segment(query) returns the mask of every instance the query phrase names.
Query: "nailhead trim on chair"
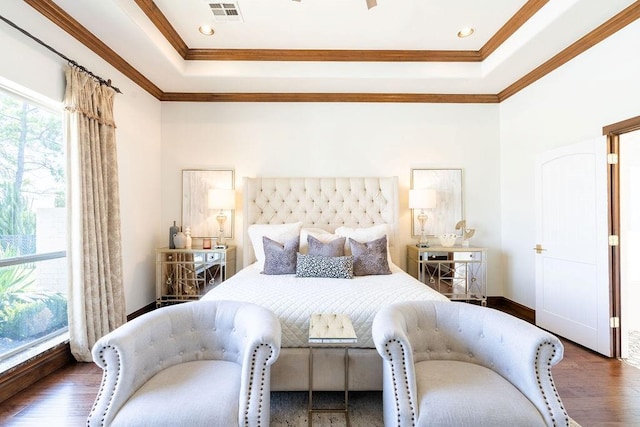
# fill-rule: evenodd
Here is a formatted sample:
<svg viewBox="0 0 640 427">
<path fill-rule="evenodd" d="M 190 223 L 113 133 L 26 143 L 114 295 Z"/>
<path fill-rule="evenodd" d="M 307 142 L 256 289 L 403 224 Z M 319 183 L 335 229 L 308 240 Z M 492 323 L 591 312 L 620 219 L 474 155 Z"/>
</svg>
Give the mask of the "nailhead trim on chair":
<svg viewBox="0 0 640 427">
<path fill-rule="evenodd" d="M 536 351 L 535 361 L 536 361 L 535 365 L 537 382 L 539 388 L 542 394 L 553 423 L 554 427 L 558 425 L 556 421 L 549 401 L 546 395 L 540 379 L 541 374 L 538 367 L 539 366 L 538 361 L 539 363 L 540 354 L 543 346 L 550 345 L 553 349 L 553 351 L 547 362 L 548 369 L 547 370 L 547 374 L 549 378 L 549 382 L 554 392 L 556 398 L 559 403 L 561 403 L 560 398 L 551 374 L 551 362 L 556 353 L 557 350 L 555 345 L 549 342 L 544 342 L 539 345 Z M 565 409 L 564 414 L 568 420 L 568 415 Z M 564 425 L 569 426 L 568 422 Z"/>
<path fill-rule="evenodd" d="M 101 396 L 104 392 L 105 380 L 108 376 L 107 377 L 107 372 L 109 367 L 104 357 L 105 349 L 101 349 L 99 355 L 100 353 L 100 359 L 105 367 L 103 371 L 103 378 L 98 394 L 91 411 L 91 415 L 96 409 L 98 402 L 101 401 Z M 121 369 L 120 354 L 114 349 L 115 352 L 118 358 L 117 375 L 114 387 L 110 388 L 115 391 L 115 385 L 118 383 L 120 376 Z M 102 414 L 101 425 L 105 426 L 105 418 L 113 397 L 113 392 L 109 398 L 109 403 Z M 87 425 L 89 425 L 89 418 L 87 421 Z M 107 349 L 112 348 L 111 346 L 108 346 Z"/>
<path fill-rule="evenodd" d="M 258 411 L 258 426 L 260 426 L 262 422 L 262 414 L 266 372 L 268 365 L 268 361 L 273 355 L 273 348 L 267 344 L 260 344 L 253 350 L 252 357 L 249 384 L 253 384 L 256 366 L 256 362 L 257 354 L 261 347 L 269 346 L 270 350 L 269 357 L 266 358 L 260 370 L 261 377 L 260 382 L 260 393 Z M 249 406 L 245 410 L 245 426 L 249 426 L 249 408 L 251 400 L 252 386 L 249 389 L 249 395 L 247 401 Z"/>
<path fill-rule="evenodd" d="M 406 366 L 406 352 L 404 347 L 400 341 L 396 339 L 390 339 L 385 345 L 386 352 L 389 358 L 389 363 L 391 364 L 392 370 L 391 369 L 393 379 L 395 400 L 398 426 L 401 425 L 399 401 L 398 396 L 398 389 L 397 376 L 395 372 L 395 365 L 393 362 L 392 354 L 389 348 L 390 344 L 397 343 L 400 347 L 402 354 L 402 367 L 405 380 L 405 390 L 409 390 L 408 378 Z M 408 392 L 408 398 L 411 411 L 412 426 L 415 426 L 416 418 L 415 408 L 410 394 Z"/>
</svg>

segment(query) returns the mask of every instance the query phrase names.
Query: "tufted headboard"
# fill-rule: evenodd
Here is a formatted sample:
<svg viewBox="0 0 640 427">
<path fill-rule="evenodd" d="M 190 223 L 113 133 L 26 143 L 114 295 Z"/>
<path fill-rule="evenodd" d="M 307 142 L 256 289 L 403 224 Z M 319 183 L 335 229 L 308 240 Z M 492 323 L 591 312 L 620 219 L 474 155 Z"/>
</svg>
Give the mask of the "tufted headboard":
<svg viewBox="0 0 640 427">
<path fill-rule="evenodd" d="M 389 224 L 392 231 L 388 237 L 392 262 L 398 263 L 398 250 L 396 242 L 399 215 L 398 198 L 398 177 L 365 177 L 287 178 L 245 178 L 243 197 L 243 262 L 245 267 L 255 261 L 254 251 L 247 230 L 251 224 L 281 224 L 302 221 L 304 227 L 321 228 L 331 232 L 340 226 L 357 227 L 364 227 L 381 224 Z"/>
</svg>

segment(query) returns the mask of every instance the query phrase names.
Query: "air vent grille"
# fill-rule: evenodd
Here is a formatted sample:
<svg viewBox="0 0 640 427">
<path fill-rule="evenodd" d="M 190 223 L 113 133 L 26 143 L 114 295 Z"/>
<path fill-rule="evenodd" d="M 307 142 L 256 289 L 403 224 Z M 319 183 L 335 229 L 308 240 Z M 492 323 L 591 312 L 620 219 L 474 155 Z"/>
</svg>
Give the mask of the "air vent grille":
<svg viewBox="0 0 640 427">
<path fill-rule="evenodd" d="M 239 22 L 243 21 L 238 4 L 235 2 L 225 2 L 223 3 L 209 3 L 215 21 L 220 22 Z"/>
</svg>

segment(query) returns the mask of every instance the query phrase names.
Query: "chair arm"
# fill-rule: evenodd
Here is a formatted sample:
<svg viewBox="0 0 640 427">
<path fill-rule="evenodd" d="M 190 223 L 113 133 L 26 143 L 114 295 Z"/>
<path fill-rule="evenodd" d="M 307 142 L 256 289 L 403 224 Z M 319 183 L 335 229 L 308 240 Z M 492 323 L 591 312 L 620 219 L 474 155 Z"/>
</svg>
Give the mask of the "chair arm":
<svg viewBox="0 0 640 427">
<path fill-rule="evenodd" d="M 568 425 L 569 418 L 560 398 L 553 380 L 551 368 L 560 362 L 563 357 L 564 348 L 560 340 L 553 335 L 533 325 L 509 315 L 495 310 L 487 309 L 491 311 L 485 315 L 483 323 L 484 340 L 477 340 L 477 350 L 473 351 L 477 358 L 482 355 L 484 365 L 500 374 L 514 385 L 535 405 L 546 420 L 547 425 Z M 483 307 L 473 307 L 477 309 Z"/>
<path fill-rule="evenodd" d="M 372 326 L 372 336 L 377 350 L 383 360 L 384 369 L 383 376 L 385 394 L 383 398 L 385 407 L 384 411 L 385 425 L 413 425 L 418 418 L 419 405 L 412 347 L 407 334 L 407 325 L 404 317 L 399 311 L 383 307 L 375 316 Z M 386 390 L 394 390 L 394 396 L 389 396 Z"/>
<path fill-rule="evenodd" d="M 163 345 L 170 337 L 172 330 L 169 326 L 170 320 L 174 311 L 183 309 L 181 305 L 153 311 L 137 318 L 125 324 L 99 339 L 92 348 L 93 361 L 103 370 L 102 382 L 88 419 L 88 426 L 101 426 L 110 425 L 113 419 L 120 409 L 132 394 L 150 378 L 158 372 L 171 365 L 167 364 L 172 355 L 166 351 L 178 352 L 183 351 L 176 346 Z"/>
<path fill-rule="evenodd" d="M 281 325 L 275 314 L 265 308 L 254 305 L 246 305 L 237 311 L 234 323 L 236 328 L 244 338 L 242 361 L 242 371 L 239 406 L 238 425 L 253 426 L 268 425 L 270 420 L 270 366 L 278 359 L 281 343 Z"/>
</svg>

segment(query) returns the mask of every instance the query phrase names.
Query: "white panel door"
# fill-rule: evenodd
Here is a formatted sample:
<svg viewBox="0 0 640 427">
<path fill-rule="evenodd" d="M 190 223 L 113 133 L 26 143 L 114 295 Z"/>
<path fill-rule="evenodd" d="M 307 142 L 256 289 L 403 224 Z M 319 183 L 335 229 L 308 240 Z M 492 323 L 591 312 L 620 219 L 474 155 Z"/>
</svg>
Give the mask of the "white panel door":
<svg viewBox="0 0 640 427">
<path fill-rule="evenodd" d="M 629 338 L 632 331 L 635 335 L 640 329 L 640 268 L 635 264 L 640 258 L 640 188 L 638 184 L 640 180 L 640 131 L 635 131 L 621 136 L 621 140 L 619 148 L 620 170 L 620 261 L 621 283 L 621 358 L 629 358 Z"/>
<path fill-rule="evenodd" d="M 543 249 L 534 255 L 536 259 L 536 324 L 541 327 L 607 356 L 611 356 L 611 333 L 609 325 L 609 299 L 607 197 L 606 140 L 598 139 L 560 148 L 540 155 L 537 160 L 536 175 L 537 244 Z"/>
</svg>

